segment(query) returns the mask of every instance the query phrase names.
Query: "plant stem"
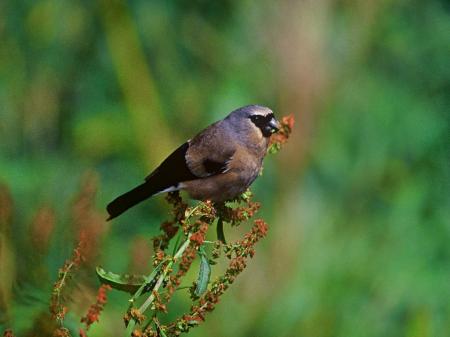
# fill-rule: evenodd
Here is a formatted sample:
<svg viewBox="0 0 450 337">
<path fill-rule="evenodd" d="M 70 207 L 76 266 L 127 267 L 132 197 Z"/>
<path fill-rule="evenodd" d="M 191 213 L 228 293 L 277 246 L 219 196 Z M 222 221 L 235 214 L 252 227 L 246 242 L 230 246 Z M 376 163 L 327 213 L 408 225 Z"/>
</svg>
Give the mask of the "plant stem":
<svg viewBox="0 0 450 337">
<path fill-rule="evenodd" d="M 201 204 L 196 205 L 198 206 L 193 207 L 190 211 L 185 217 L 186 220 L 190 218 L 201 205 Z"/>
<path fill-rule="evenodd" d="M 179 249 L 172 259 L 166 266 L 163 270 L 163 272 L 160 276 L 152 292 L 145 302 L 142 305 L 138 310 L 142 313 L 146 311 L 146 310 L 150 305 L 153 301 L 155 296 L 154 294 L 155 290 L 157 292 L 164 281 L 173 264 L 177 261 L 176 260 L 180 258 L 183 253 L 189 245 L 190 241 L 190 234 L 187 239 Z"/>
<path fill-rule="evenodd" d="M 174 263 L 179 259 L 190 244 L 190 240 L 191 234 L 189 234 L 186 240 L 173 257 L 167 264 L 163 269 L 163 271 L 159 277 L 150 295 L 138 310 L 142 315 L 153 302 L 155 298 L 155 292 L 157 292 L 163 283 L 167 275 L 171 269 Z M 129 337 L 135 326 L 136 323 L 133 319 L 129 324 L 126 331 L 126 336 Z"/>
</svg>

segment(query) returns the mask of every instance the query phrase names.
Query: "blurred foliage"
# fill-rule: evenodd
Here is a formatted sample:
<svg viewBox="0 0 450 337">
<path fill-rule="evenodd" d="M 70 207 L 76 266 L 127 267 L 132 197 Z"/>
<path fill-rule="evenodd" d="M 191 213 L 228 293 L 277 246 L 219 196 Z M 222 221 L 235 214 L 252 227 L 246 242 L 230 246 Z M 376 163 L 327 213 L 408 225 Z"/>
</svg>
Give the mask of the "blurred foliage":
<svg viewBox="0 0 450 337">
<path fill-rule="evenodd" d="M 449 121 L 450 99 L 450 5 L 445 0 L 317 1 L 150 1 L 64 0 L 0 1 L 0 269 L 0 327 L 11 327 L 19 336 L 45 335 L 50 290 L 58 269 L 69 255 L 80 228 L 89 228 L 96 237 L 96 251 L 92 253 L 91 269 L 82 270 L 73 299 L 74 307 L 66 319 L 75 330 L 89 303 L 95 301 L 95 264 L 114 270 L 148 272 L 149 238 L 159 230 L 152 225 L 167 217 L 167 208 L 160 196 L 143 204 L 108 226 L 103 224 L 104 207 L 109 200 L 141 180 L 175 146 L 237 106 L 253 103 L 271 106 L 279 116 L 294 112 L 298 122 L 291 141 L 276 158 L 266 158 L 264 174 L 254 185 L 255 197 L 263 202 L 262 213 L 272 226 L 267 239 L 248 268 L 204 326 L 192 332 L 191 336 L 382 336 L 433 337 L 446 336 L 450 330 L 450 213 Z M 100 322 L 89 330 L 89 336 L 113 335 L 124 326 L 120 318 L 127 298 L 113 293 Z M 76 219 L 79 211 L 90 214 L 84 223 Z M 86 198 L 98 206 L 94 209 L 83 202 Z M 225 229 L 227 236 L 233 237 L 233 229 Z"/>
</svg>

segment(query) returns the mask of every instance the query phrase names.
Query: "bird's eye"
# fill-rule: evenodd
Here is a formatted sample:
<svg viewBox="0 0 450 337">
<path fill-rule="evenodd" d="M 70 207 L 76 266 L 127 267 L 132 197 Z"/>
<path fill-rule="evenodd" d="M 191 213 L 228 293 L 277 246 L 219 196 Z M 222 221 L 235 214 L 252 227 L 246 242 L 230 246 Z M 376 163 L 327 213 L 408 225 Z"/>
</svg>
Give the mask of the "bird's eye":
<svg viewBox="0 0 450 337">
<path fill-rule="evenodd" d="M 262 116 L 260 115 L 252 115 L 250 118 L 254 123 L 259 122 L 262 120 Z"/>
</svg>

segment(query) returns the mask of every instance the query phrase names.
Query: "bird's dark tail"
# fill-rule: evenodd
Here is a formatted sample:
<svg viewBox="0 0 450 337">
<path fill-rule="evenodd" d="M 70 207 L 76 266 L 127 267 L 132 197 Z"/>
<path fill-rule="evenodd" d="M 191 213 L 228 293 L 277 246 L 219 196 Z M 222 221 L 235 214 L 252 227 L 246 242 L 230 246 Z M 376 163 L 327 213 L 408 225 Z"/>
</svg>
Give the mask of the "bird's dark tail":
<svg viewBox="0 0 450 337">
<path fill-rule="evenodd" d="M 177 149 L 156 168 L 150 175 L 145 178 L 145 182 L 128 192 L 120 196 L 107 205 L 107 210 L 110 216 L 109 215 L 108 221 L 118 216 L 133 206 L 154 195 L 160 192 L 166 192 L 178 190 L 179 184 L 181 182 L 199 178 L 191 172 L 187 166 L 185 156 L 190 143 L 186 142 Z"/>
<path fill-rule="evenodd" d="M 108 221 L 118 216 L 130 208 L 148 198 L 160 191 L 160 189 L 156 186 L 152 186 L 147 181 L 126 193 L 118 197 L 111 202 L 107 205 L 107 209 L 109 216 Z"/>
</svg>

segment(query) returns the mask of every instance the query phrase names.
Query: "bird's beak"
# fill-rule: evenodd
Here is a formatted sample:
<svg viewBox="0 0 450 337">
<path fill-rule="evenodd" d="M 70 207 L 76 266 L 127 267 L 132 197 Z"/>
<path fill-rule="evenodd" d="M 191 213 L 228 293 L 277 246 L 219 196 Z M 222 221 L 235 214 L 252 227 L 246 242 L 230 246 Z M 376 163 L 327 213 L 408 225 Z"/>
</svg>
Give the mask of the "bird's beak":
<svg viewBox="0 0 450 337">
<path fill-rule="evenodd" d="M 269 121 L 269 125 L 270 127 L 272 132 L 274 133 L 280 130 L 281 128 L 281 124 L 274 118 L 273 118 Z"/>
</svg>

